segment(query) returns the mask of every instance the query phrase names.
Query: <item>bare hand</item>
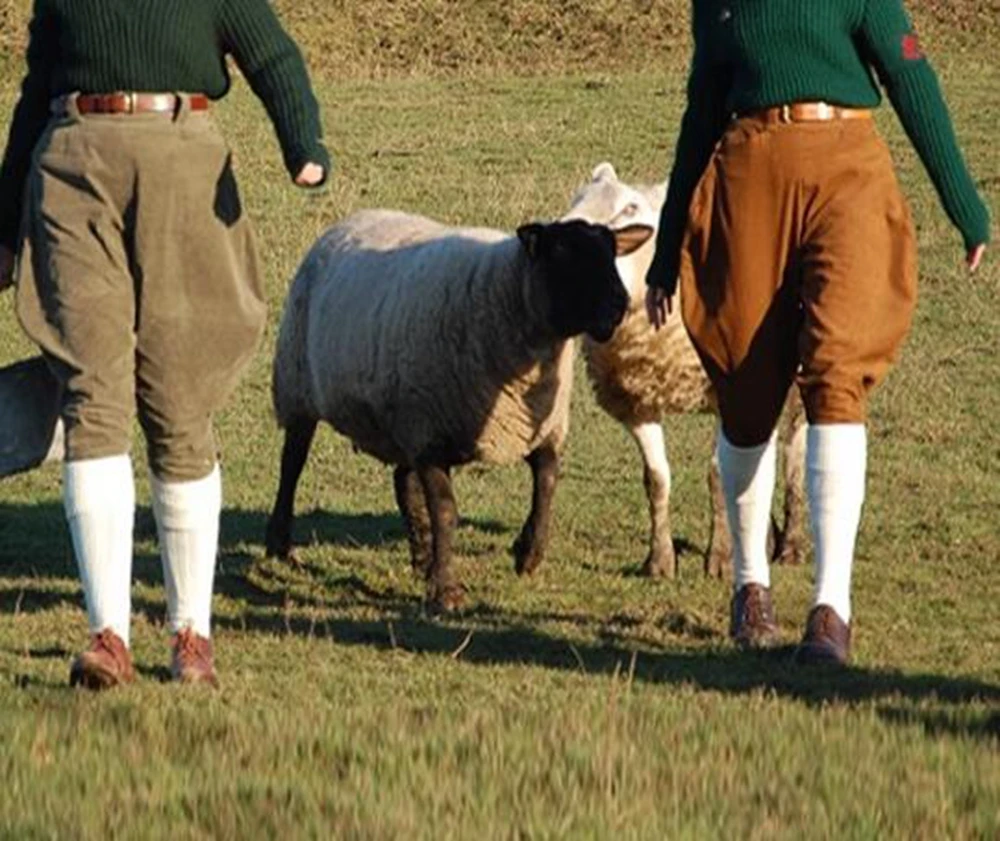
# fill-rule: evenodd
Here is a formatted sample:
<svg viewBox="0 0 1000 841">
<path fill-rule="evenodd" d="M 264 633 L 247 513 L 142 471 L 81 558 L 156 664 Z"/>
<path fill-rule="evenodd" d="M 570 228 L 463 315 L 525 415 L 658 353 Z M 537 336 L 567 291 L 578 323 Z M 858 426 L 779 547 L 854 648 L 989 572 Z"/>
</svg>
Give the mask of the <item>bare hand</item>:
<svg viewBox="0 0 1000 841">
<path fill-rule="evenodd" d="M 660 287 L 651 285 L 647 287 L 645 303 L 648 317 L 653 327 L 658 330 L 666 323 L 667 317 L 672 311 L 672 304 L 671 297 Z"/>
<path fill-rule="evenodd" d="M 322 183 L 326 174 L 324 169 L 321 165 L 314 163 L 307 163 L 303 167 L 295 179 L 295 184 L 304 187 L 311 187 L 316 186 Z"/>
<path fill-rule="evenodd" d="M 0 293 L 13 285 L 13 281 L 15 261 L 15 255 L 13 251 L 7 247 L 0 245 Z"/>
<path fill-rule="evenodd" d="M 985 243 L 976 246 L 967 252 L 966 262 L 969 272 L 975 272 L 978 268 L 982 261 L 986 247 Z"/>
</svg>

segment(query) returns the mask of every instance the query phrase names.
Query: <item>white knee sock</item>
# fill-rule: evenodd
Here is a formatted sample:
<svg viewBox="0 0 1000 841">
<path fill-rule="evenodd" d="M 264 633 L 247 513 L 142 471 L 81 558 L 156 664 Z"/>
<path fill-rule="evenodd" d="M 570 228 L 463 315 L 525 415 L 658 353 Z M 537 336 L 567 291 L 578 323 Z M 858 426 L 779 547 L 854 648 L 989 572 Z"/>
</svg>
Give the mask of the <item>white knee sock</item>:
<svg viewBox="0 0 1000 841">
<path fill-rule="evenodd" d="M 67 462 L 63 469 L 65 511 L 85 595 L 90 630 L 93 634 L 110 628 L 128 645 L 130 640 L 131 587 L 135 498 L 131 460 L 127 454 L 105 458 Z"/>
<path fill-rule="evenodd" d="M 151 475 L 154 515 L 156 520 L 165 580 L 170 630 L 175 633 L 188 626 L 203 637 L 210 637 L 211 604 L 217 551 L 221 505 L 221 475 L 217 464 L 210 475 L 202 479 L 189 482 L 164 482 Z"/>
<path fill-rule="evenodd" d="M 732 446 L 720 429 L 718 437 L 718 456 L 721 481 L 734 548 L 735 589 L 750 583 L 770 587 L 770 573 L 767 545 L 776 472 L 776 449 L 774 435 L 766 443 L 756 447 L 744 448 Z"/>
<path fill-rule="evenodd" d="M 825 604 L 833 608 L 846 623 L 851 617 L 850 587 L 855 544 L 865 492 L 866 456 L 866 431 L 863 424 L 830 424 L 810 426 L 807 433 L 806 480 L 815 547 L 816 571 L 815 605 Z"/>
</svg>

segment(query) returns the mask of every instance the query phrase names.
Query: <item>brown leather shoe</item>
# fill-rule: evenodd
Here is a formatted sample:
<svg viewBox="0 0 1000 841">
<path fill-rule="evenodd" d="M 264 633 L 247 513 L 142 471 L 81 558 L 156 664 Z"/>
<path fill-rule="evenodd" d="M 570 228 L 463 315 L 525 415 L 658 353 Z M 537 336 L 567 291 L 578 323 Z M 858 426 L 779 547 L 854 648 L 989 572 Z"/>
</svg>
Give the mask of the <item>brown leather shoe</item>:
<svg viewBox="0 0 1000 841">
<path fill-rule="evenodd" d="M 76 658 L 71 666 L 70 685 L 74 687 L 79 686 L 93 690 L 102 690 L 133 682 L 135 676 L 131 655 L 123 640 L 110 627 L 93 635 L 91 647 Z"/>
<path fill-rule="evenodd" d="M 172 642 L 173 652 L 171 671 L 173 679 L 181 683 L 194 684 L 207 684 L 218 688 L 218 681 L 213 662 L 213 648 L 211 640 L 201 636 L 189 628 L 184 628 L 175 635 Z"/>
<path fill-rule="evenodd" d="M 796 653 L 796 661 L 801 664 L 846 664 L 850 657 L 851 631 L 850 625 L 842 620 L 833 608 L 824 604 L 814 606 L 808 615 L 804 637 Z"/>
<path fill-rule="evenodd" d="M 769 648 L 779 643 L 779 633 L 772 604 L 770 590 L 762 585 L 752 583 L 743 586 L 734 595 L 731 605 L 731 613 L 730 636 L 738 646 L 745 648 Z"/>
</svg>

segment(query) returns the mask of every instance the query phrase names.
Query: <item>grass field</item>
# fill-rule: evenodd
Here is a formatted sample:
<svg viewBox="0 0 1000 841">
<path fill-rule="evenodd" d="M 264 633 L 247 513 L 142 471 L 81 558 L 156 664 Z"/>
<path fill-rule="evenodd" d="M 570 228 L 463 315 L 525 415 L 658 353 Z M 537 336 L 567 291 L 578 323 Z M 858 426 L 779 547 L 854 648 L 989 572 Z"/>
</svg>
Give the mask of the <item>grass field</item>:
<svg viewBox="0 0 1000 841">
<path fill-rule="evenodd" d="M 220 693 L 184 691 L 166 682 L 164 599 L 144 468 L 139 470 L 133 637 L 142 679 L 129 689 L 98 698 L 66 689 L 69 660 L 86 639 L 86 621 L 59 500 L 60 469 L 50 466 L 0 485 L 0 837 L 658 838 L 1000 838 L 1000 389 L 1000 258 L 993 252 L 972 280 L 960 269 L 960 243 L 889 109 L 879 115 L 917 221 L 922 263 L 920 308 L 905 355 L 871 407 L 869 487 L 855 573 L 855 665 L 835 675 L 798 670 L 789 659 L 810 600 L 810 567 L 775 570 L 776 609 L 787 647 L 769 655 L 738 654 L 726 640 L 727 586 L 700 575 L 709 522 L 703 472 L 713 426 L 708 417 L 668 422 L 681 576 L 677 582 L 650 582 L 635 575 L 645 552 L 646 514 L 638 458 L 626 434 L 598 410 L 580 373 L 550 558 L 532 581 L 517 580 L 508 550 L 528 506 L 528 470 L 466 468 L 455 481 L 460 510 L 457 568 L 471 592 L 469 612 L 447 621 L 425 617 L 386 470 L 328 432 L 320 433 L 299 492 L 300 569 L 263 559 L 262 537 L 275 486 L 280 440 L 269 407 L 269 354 L 285 288 L 304 250 L 328 223 L 362 205 L 400 207 L 446 219 L 509 228 L 530 218 L 557 216 L 595 163 L 609 158 L 629 180 L 663 177 L 683 105 L 684 3 L 634 3 L 620 7 L 676 19 L 672 53 L 580 64 L 555 54 L 532 77 L 487 56 L 477 73 L 427 65 L 410 74 L 365 64 L 353 75 L 321 58 L 337 32 L 309 29 L 308 4 L 282 4 L 309 45 L 337 169 L 328 190 L 309 196 L 289 187 L 264 112 L 241 84 L 219 109 L 262 246 L 272 313 L 267 338 L 236 398 L 219 420 L 226 499 L 215 604 Z M 917 5 L 968 159 L 993 208 L 1000 208 L 1000 74 L 994 2 Z M 7 295 L 0 299 L 0 364 L 29 354 Z M 330 3 L 340 19 L 378 21 L 364 4 Z M 0 113 L 10 113 L 16 79 L 0 74 Z M 425 25 L 450 4 L 427 0 L 412 25 Z M 388 28 L 409 5 L 382 3 Z M 532 54 L 516 37 L 506 55 Z M 587 4 L 557 3 L 560 15 Z"/>
</svg>

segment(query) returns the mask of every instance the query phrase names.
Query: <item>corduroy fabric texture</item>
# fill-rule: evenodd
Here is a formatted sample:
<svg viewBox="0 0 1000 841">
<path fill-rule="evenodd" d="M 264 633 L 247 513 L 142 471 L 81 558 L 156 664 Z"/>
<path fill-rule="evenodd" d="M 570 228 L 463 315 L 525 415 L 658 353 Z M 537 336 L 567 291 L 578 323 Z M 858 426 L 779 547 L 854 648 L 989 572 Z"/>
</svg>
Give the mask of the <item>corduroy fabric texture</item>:
<svg viewBox="0 0 1000 841">
<path fill-rule="evenodd" d="M 39 143 L 27 191 L 29 228 L 17 289 L 17 312 L 25 332 L 42 348 L 56 377 L 62 382 L 67 461 L 87 460 L 124 454 L 129 451 L 136 408 L 145 434 L 151 471 L 160 480 L 185 483 L 209 475 L 218 460 L 211 417 L 231 395 L 263 332 L 265 313 L 263 286 L 251 226 L 242 208 L 229 150 L 208 113 L 184 111 L 175 118 L 162 115 L 80 116 L 70 103 L 69 116 L 51 122 Z"/>
<path fill-rule="evenodd" d="M 967 248 L 990 240 L 990 215 L 964 163 L 935 72 L 925 57 L 902 0 L 699 0 L 693 3 L 694 51 L 688 85 L 688 105 L 682 121 L 669 188 L 658 235 L 656 259 L 649 280 L 672 293 L 675 289 L 683 234 L 692 193 L 732 115 L 798 101 L 825 101 L 843 106 L 865 108 L 878 106 L 881 97 L 877 81 L 883 84 L 902 124 L 931 177 L 949 217 L 961 233 Z"/>
<path fill-rule="evenodd" d="M 21 216 L 23 187 L 30 165 L 32 151 L 48 122 L 51 98 L 72 92 L 99 93 L 126 91 L 205 93 L 215 100 L 225 96 L 231 84 L 224 57 L 231 55 L 266 108 L 276 128 L 287 169 L 293 177 L 310 161 L 329 169 L 329 156 L 321 141 L 322 134 L 318 108 L 299 49 L 283 29 L 267 0 L 159 0 L 150 3 L 133 0 L 35 0 L 27 56 L 28 69 L 11 127 L 5 158 L 0 173 L 0 244 L 15 247 Z"/>
</svg>

